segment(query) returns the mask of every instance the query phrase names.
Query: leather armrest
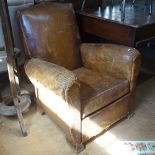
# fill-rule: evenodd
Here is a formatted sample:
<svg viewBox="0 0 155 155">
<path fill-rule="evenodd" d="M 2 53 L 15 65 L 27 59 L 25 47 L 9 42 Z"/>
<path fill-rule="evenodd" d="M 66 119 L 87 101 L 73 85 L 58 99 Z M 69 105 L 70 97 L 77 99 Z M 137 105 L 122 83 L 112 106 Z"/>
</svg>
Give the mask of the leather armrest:
<svg viewBox="0 0 155 155">
<path fill-rule="evenodd" d="M 68 136 L 70 141 L 74 144 L 81 143 L 81 108 L 80 99 L 79 86 L 80 86 L 74 73 L 73 73 L 65 68 L 52 63 L 48 62 L 35 58 L 33 58 L 28 61 L 25 66 L 25 70 L 26 74 L 30 80 L 37 89 L 42 91 L 42 94 L 39 95 L 49 94 L 51 96 L 45 100 L 43 104 L 47 104 L 48 100 L 50 99 L 52 100 L 48 101 L 52 103 L 52 101 L 57 102 L 51 107 L 54 109 L 50 109 L 54 111 L 55 111 L 60 118 L 61 119 L 65 122 L 66 122 L 69 127 L 68 130 Z M 64 112 L 68 116 L 66 117 L 64 116 Z M 59 109 L 58 111 L 56 110 Z M 77 137 L 75 138 L 72 137 Z"/>
<path fill-rule="evenodd" d="M 140 68 L 141 61 L 140 54 L 136 49 L 125 46 L 113 44 L 97 44 L 85 43 L 81 45 L 81 52 L 83 64 L 84 66 L 94 70 L 98 71 L 103 74 L 106 73 L 111 74 L 114 76 L 121 78 L 127 78 L 130 83 L 130 88 L 132 91 L 135 87 L 136 83 L 136 81 Z"/>
<path fill-rule="evenodd" d="M 61 66 L 48 62 L 42 60 L 37 58 L 32 58 L 27 62 L 25 66 L 25 70 L 26 74 L 35 87 L 39 89 L 42 87 L 49 89 L 59 94 L 58 91 L 65 93 L 65 92 L 69 90 L 70 87 L 74 84 L 78 84 L 77 79 L 77 78 L 74 73 Z M 64 95 L 66 94 L 62 94 Z M 65 96 L 64 97 L 65 99 Z"/>
</svg>

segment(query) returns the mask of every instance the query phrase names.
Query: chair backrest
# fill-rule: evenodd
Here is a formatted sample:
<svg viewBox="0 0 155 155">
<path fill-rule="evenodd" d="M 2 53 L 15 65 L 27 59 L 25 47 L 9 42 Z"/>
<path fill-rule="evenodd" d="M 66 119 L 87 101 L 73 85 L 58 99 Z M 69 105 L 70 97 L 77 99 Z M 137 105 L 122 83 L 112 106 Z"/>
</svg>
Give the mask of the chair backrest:
<svg viewBox="0 0 155 155">
<path fill-rule="evenodd" d="M 80 45 L 80 38 L 76 21 L 75 13 L 71 4 L 51 3 L 42 3 L 37 5 L 36 5 L 26 9 L 18 11 L 17 15 L 22 32 L 23 36 L 23 38 L 26 54 L 29 58 L 34 57 L 40 58 L 46 61 L 48 61 L 65 67 L 69 69 L 73 69 L 77 68 L 81 66 Z"/>
</svg>

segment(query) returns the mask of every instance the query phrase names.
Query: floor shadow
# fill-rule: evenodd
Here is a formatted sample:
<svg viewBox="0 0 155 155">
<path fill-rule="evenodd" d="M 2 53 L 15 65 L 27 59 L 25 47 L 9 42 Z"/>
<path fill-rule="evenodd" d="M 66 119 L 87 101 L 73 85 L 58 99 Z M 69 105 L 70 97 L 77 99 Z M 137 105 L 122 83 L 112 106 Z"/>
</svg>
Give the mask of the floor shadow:
<svg viewBox="0 0 155 155">
<path fill-rule="evenodd" d="M 141 71 L 138 77 L 137 81 L 137 85 L 139 85 L 145 82 L 146 81 L 147 81 L 152 78 L 155 77 L 155 75 L 150 73 L 148 73 Z"/>
<path fill-rule="evenodd" d="M 142 61 L 140 74 L 139 74 L 137 82 L 138 85 L 154 77 L 155 75 L 155 45 L 150 43 L 151 44 L 145 43 L 141 44 L 137 47 L 137 48 L 141 54 Z"/>
</svg>

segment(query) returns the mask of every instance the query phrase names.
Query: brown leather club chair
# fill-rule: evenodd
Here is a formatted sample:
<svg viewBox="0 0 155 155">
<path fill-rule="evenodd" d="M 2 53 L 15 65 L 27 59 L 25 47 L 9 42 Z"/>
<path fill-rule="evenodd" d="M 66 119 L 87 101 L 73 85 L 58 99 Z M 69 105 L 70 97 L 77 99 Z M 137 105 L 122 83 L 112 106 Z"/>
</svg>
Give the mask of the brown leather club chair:
<svg viewBox="0 0 155 155">
<path fill-rule="evenodd" d="M 129 114 L 133 106 L 133 98 L 136 84 L 136 80 L 140 66 L 140 53 L 135 49 L 124 46 L 111 44 L 103 44 L 81 43 L 74 11 L 71 4 L 46 3 L 42 3 L 20 11 L 17 13 L 20 25 L 22 31 L 26 54 L 29 59 L 25 66 L 25 72 L 32 83 L 35 87 L 36 99 L 38 105 L 46 113 L 61 127 L 65 134 L 66 138 L 78 152 L 82 151 L 86 143 L 93 138 L 109 128 L 113 124 L 125 117 Z"/>
</svg>

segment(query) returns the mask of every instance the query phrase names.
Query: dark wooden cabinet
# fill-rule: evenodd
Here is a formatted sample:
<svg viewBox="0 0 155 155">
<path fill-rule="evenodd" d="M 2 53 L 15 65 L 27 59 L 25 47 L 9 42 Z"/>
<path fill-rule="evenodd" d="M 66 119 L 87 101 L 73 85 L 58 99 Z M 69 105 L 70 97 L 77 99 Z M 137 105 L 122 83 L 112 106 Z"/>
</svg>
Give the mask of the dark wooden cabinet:
<svg viewBox="0 0 155 155">
<path fill-rule="evenodd" d="M 154 6 L 153 10 L 152 15 L 148 15 L 150 14 L 142 8 L 144 8 L 144 4 L 140 4 L 142 3 L 140 1 L 137 6 L 133 9 L 130 3 L 126 7 L 126 12 L 125 19 L 123 22 L 121 19 L 121 15 L 120 6 L 118 5 L 113 6 L 113 8 L 110 8 L 110 6 L 106 6 L 105 8 L 99 9 L 86 9 L 83 11 L 77 11 L 77 16 L 81 32 L 83 32 L 114 42 L 134 47 L 136 47 L 139 43 L 151 40 L 155 38 L 155 5 L 152 6 Z"/>
</svg>

